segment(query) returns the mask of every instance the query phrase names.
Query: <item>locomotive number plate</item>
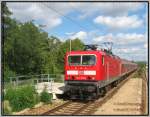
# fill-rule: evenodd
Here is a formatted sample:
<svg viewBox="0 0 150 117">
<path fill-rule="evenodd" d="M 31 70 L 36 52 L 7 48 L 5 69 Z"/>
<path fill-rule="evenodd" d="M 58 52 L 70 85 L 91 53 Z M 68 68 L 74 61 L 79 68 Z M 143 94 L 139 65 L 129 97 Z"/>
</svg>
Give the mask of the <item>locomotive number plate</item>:
<svg viewBox="0 0 150 117">
<path fill-rule="evenodd" d="M 78 71 L 79 76 L 80 75 L 84 75 L 84 71 Z"/>
</svg>

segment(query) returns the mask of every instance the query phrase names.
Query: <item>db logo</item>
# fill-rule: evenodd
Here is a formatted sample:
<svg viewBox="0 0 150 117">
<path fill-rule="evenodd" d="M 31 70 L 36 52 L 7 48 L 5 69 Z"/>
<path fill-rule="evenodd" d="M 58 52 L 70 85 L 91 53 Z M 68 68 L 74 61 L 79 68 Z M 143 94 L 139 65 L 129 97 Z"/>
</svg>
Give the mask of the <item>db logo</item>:
<svg viewBox="0 0 150 117">
<path fill-rule="evenodd" d="M 84 71 L 79 71 L 78 73 L 79 75 L 83 75 L 84 73 Z"/>
</svg>

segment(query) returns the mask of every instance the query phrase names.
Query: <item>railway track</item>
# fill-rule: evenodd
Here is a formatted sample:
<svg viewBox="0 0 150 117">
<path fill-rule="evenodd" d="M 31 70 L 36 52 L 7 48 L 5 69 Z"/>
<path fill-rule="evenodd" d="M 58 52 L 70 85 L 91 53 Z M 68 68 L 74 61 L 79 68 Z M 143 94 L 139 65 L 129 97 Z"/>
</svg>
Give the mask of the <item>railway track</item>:
<svg viewBox="0 0 150 117">
<path fill-rule="evenodd" d="M 132 73 L 128 78 L 124 79 L 119 85 L 118 83 L 118 86 L 113 88 L 109 91 L 107 93 L 105 96 L 98 99 L 94 101 L 83 102 L 79 101 L 69 101 L 57 107 L 42 114 L 43 115 L 92 115 L 96 110 L 96 109 L 106 102 L 117 92 L 119 88 L 129 80 L 130 76 L 132 76 Z"/>
</svg>

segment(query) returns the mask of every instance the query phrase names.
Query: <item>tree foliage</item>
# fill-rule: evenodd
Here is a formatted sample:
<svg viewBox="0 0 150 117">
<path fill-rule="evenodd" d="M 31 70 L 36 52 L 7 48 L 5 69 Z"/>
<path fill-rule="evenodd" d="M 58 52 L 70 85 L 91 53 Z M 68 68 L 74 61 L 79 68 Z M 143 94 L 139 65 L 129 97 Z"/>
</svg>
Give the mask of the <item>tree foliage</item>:
<svg viewBox="0 0 150 117">
<path fill-rule="evenodd" d="M 60 70 L 65 69 L 63 68 L 64 66 L 64 61 L 65 53 L 68 51 L 70 51 L 70 39 L 67 40 L 63 43 L 60 45 L 57 56 L 58 57 L 57 60 L 57 68 Z M 79 50 L 83 50 L 84 48 L 84 44 L 78 39 L 74 39 L 76 40 L 72 40 L 71 43 L 72 43 L 71 46 L 71 51 Z M 63 72 L 65 71 L 60 71 Z"/>
<path fill-rule="evenodd" d="M 29 22 L 21 23 L 10 17 L 12 14 L 7 7 L 6 4 L 2 4 L 3 10 L 3 19 L 4 33 L 3 37 L 4 41 L 4 57 L 3 61 L 4 69 L 4 74 L 5 80 L 7 79 L 8 81 L 8 76 L 22 75 L 33 74 L 50 73 L 48 74 L 63 73 L 64 71 L 64 56 L 67 51 L 69 51 L 70 44 L 70 40 L 69 39 L 64 42 L 63 42 L 58 38 L 54 36 L 48 36 L 48 33 L 44 31 L 34 24 L 35 23 L 31 21 Z M 72 50 L 82 50 L 83 48 L 83 43 L 79 40 L 81 39 L 74 39 L 76 40 L 72 40 Z"/>
</svg>

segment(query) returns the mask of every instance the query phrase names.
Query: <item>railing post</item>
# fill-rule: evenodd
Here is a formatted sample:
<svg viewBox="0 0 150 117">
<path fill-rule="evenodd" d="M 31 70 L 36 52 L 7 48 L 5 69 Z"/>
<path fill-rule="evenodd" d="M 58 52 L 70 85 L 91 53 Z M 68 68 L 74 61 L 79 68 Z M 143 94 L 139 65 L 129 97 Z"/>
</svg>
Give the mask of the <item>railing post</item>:
<svg viewBox="0 0 150 117">
<path fill-rule="evenodd" d="M 48 75 L 48 83 L 49 81 L 49 73 Z"/>
<path fill-rule="evenodd" d="M 16 77 L 16 84 L 18 87 L 18 77 Z"/>
<path fill-rule="evenodd" d="M 51 79 L 51 93 L 52 91 L 52 77 Z"/>
</svg>

